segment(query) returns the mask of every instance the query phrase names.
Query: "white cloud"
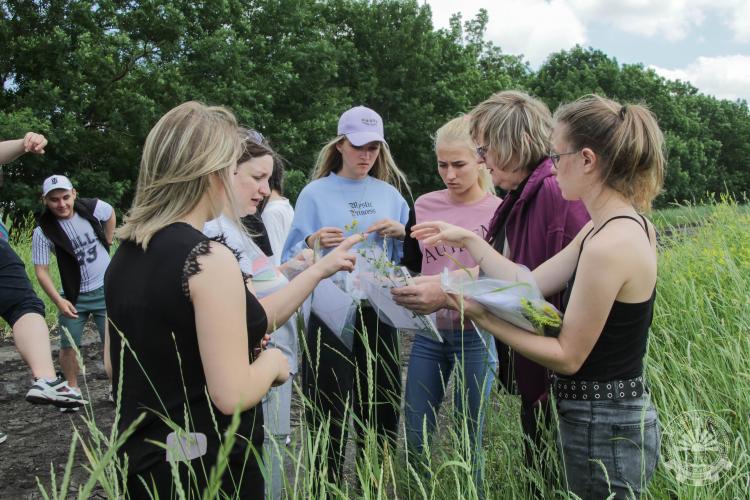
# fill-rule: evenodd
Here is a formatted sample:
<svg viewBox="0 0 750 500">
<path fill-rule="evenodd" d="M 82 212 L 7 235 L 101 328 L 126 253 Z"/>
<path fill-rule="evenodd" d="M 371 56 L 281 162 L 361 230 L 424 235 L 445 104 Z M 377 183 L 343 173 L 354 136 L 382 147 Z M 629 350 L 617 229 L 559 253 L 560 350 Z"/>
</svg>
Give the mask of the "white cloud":
<svg viewBox="0 0 750 500">
<path fill-rule="evenodd" d="M 592 23 L 606 23 L 623 32 L 657 38 L 663 38 L 673 42 L 683 40 L 690 36 L 697 35 L 697 30 L 701 28 L 708 15 L 713 15 L 720 19 L 729 28 L 736 42 L 750 42 L 750 2 L 744 0 L 567 0 L 573 10 L 585 24 Z"/>
<path fill-rule="evenodd" d="M 706 0 L 620 0 L 615 2 L 602 0 L 569 0 L 572 9 L 586 23 L 608 24 L 623 32 L 650 37 L 662 37 L 671 41 L 676 41 L 685 39 L 692 29 L 701 25 L 704 20 L 704 9 L 707 4 Z"/>
<path fill-rule="evenodd" d="M 587 40 L 585 29 L 565 0 L 503 0 L 491 2 L 472 0 L 465 0 L 458 4 L 452 1 L 438 0 L 429 0 L 433 13 L 433 21 L 436 27 L 446 27 L 451 14 L 462 11 L 464 20 L 473 18 L 480 9 L 484 8 L 488 11 L 489 19 L 487 30 L 487 38 L 500 46 L 504 52 L 514 54 L 523 54 L 532 65 L 539 66 L 550 53 L 570 48 L 578 44 L 585 44 Z"/>
<path fill-rule="evenodd" d="M 431 6 L 435 27 L 446 27 L 451 14 L 461 11 L 465 20 L 472 18 L 483 7 L 489 14 L 487 38 L 496 43 L 507 53 L 522 54 L 534 67 L 538 67 L 551 53 L 570 48 L 577 44 L 588 45 L 587 26 L 604 26 L 616 33 L 621 32 L 643 37 L 670 40 L 675 50 L 680 51 L 680 41 L 693 37 L 705 44 L 706 37 L 700 31 L 708 19 L 726 26 L 728 34 L 738 43 L 750 43 L 750 0 L 495 0 L 491 2 L 487 0 L 423 0 Z M 651 66 L 662 76 L 691 82 L 702 92 L 721 98 L 750 100 L 750 56 L 738 54 L 712 57 L 700 57 L 684 68 L 670 68 Z M 649 54 L 643 54 L 642 62 L 649 65 Z"/>
<path fill-rule="evenodd" d="M 734 37 L 737 42 L 750 43 L 750 2 L 743 0 L 732 15 L 728 19 L 728 25 L 734 34 Z"/>
<path fill-rule="evenodd" d="M 722 20 L 732 33 L 735 41 L 742 43 L 750 42 L 750 1 L 746 0 L 541 0 L 496 0 L 492 2 L 477 0 L 464 0 L 460 2 L 449 0 L 424 0 L 433 8 L 433 19 L 437 26 L 446 26 L 451 13 L 462 11 L 465 19 L 472 16 L 481 8 L 486 8 L 490 16 L 489 35 L 492 40 L 510 47 L 523 46 L 523 54 L 535 54 L 530 60 L 540 59 L 535 55 L 552 44 L 552 39 L 558 42 L 552 50 L 559 50 L 586 41 L 585 26 L 594 24 L 610 26 L 622 32 L 677 42 L 691 36 L 699 36 L 697 30 L 701 28 L 707 16 L 711 14 Z"/>
<path fill-rule="evenodd" d="M 683 68 L 672 69 L 650 66 L 660 75 L 668 79 L 688 81 L 704 93 L 719 98 L 732 100 L 740 98 L 750 101 L 750 56 L 742 55 L 731 55 L 729 56 L 707 57 L 700 57 L 694 62 Z"/>
</svg>

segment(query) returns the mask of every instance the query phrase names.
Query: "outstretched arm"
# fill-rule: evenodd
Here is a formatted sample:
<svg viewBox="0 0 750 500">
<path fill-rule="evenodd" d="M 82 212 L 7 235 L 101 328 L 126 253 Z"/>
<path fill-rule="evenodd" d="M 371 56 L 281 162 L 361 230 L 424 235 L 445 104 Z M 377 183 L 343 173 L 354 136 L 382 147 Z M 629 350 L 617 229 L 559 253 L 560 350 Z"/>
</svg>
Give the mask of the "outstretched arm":
<svg viewBox="0 0 750 500">
<path fill-rule="evenodd" d="M 5 164 L 11 162 L 25 153 L 44 154 L 44 148 L 47 144 L 47 140 L 43 135 L 32 132 L 28 132 L 22 139 L 4 141 L 0 142 L 0 164 Z"/>
<path fill-rule="evenodd" d="M 345 239 L 338 247 L 294 278 L 289 284 L 278 291 L 258 300 L 262 304 L 268 318 L 268 333 L 275 331 L 291 317 L 311 293 L 321 280 L 341 270 L 350 271 L 354 270 L 355 256 L 349 252 L 352 246 L 362 241 L 362 235 L 356 234 Z"/>
<path fill-rule="evenodd" d="M 423 240 L 425 245 L 447 244 L 456 247 L 465 248 L 479 265 L 481 269 L 488 277 L 510 281 L 517 281 L 520 269 L 518 265 L 514 263 L 495 250 L 491 245 L 474 232 L 444 222 L 434 221 L 415 225 L 412 229 L 412 235 L 419 240 Z M 549 259 L 533 271 L 533 276 L 543 296 L 549 296 L 562 290 L 574 272 L 581 240 L 586 230 L 591 227 L 587 225 L 581 231 L 577 237 L 560 252 Z"/>
<path fill-rule="evenodd" d="M 449 295 L 449 307 L 463 310 L 465 315 L 473 320 L 481 327 L 525 357 L 563 375 L 571 375 L 577 372 L 589 355 L 599 337 L 612 306 L 627 278 L 629 259 L 624 250 L 606 242 L 592 241 L 587 245 L 578 267 L 575 283 L 564 318 L 560 334 L 557 338 L 539 336 L 519 328 L 492 315 L 477 303 L 469 299 L 464 301 L 454 295 Z"/>
</svg>

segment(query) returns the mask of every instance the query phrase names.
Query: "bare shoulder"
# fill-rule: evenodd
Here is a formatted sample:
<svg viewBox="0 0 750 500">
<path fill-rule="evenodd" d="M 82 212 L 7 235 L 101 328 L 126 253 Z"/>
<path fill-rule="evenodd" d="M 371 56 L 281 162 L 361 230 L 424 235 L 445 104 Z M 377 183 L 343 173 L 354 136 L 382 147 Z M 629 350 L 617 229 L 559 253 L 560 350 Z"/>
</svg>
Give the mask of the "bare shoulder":
<svg viewBox="0 0 750 500">
<path fill-rule="evenodd" d="M 622 288 L 618 294 L 618 300 L 633 302 L 643 300 L 649 296 L 655 282 L 657 261 L 654 237 L 654 227 L 647 222 L 648 238 L 641 221 L 636 224 L 633 220 L 619 219 L 608 223 L 597 235 L 585 243 L 581 258 L 581 262 L 605 273 L 610 277 L 622 282 Z"/>
</svg>

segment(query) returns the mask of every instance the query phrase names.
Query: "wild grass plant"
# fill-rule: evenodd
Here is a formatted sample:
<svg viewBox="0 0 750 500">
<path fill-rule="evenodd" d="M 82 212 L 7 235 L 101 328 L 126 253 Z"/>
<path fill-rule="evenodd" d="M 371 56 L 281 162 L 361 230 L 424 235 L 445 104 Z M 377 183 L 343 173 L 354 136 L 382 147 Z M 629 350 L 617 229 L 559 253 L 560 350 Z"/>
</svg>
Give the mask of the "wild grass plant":
<svg viewBox="0 0 750 500">
<path fill-rule="evenodd" d="M 646 363 L 646 381 L 661 420 L 663 433 L 660 462 L 645 498 L 730 499 L 746 498 L 750 487 L 750 266 L 750 212 L 728 199 L 689 217 L 699 223 L 689 234 L 675 227 L 669 238 L 661 238 L 656 306 Z M 403 431 L 396 449 L 379 450 L 373 431 L 368 429 L 359 461 L 350 452 L 345 480 L 335 484 L 328 483 L 323 452 L 329 440 L 325 417 L 317 428 L 310 428 L 304 421 L 295 429 L 291 446 L 278 448 L 286 457 L 285 494 L 287 498 L 449 499 L 478 497 L 471 468 L 472 460 L 465 416 L 453 417 L 452 399 L 447 394 L 434 439 L 428 446 L 426 470 L 418 470 L 404 458 Z M 493 390 L 487 408 L 483 447 L 485 475 L 482 487 L 486 498 L 568 497 L 555 444 L 555 426 L 545 430 L 545 439 L 534 464 L 524 463 L 524 440 L 519 421 L 519 399 Z M 115 452 L 127 436 L 97 428 L 95 414 L 86 414 L 82 420 L 88 427 L 87 436 L 75 431 L 64 475 L 38 483 L 44 498 L 86 498 L 95 488 L 114 498 L 122 493 L 122 472 L 127 465 L 117 460 Z M 72 449 L 84 449 L 83 460 L 90 473 L 89 481 L 70 490 L 69 471 L 77 456 Z M 190 482 L 185 482 L 178 491 L 178 498 L 189 498 Z M 295 390 L 303 407 L 311 405 L 297 386 Z"/>
<path fill-rule="evenodd" d="M 35 276 L 34 266 L 32 260 L 32 235 L 33 231 L 36 226 L 36 219 L 29 213 L 26 217 L 15 220 L 10 226 L 10 242 L 13 248 L 25 264 L 26 272 L 30 279 L 36 293 L 43 301 L 45 305 L 45 313 L 47 322 L 50 326 L 57 324 L 57 307 L 45 293 Z M 49 265 L 49 271 L 54 283 L 59 287 L 60 283 L 59 272 L 56 265 Z M 0 318 L 0 334 L 10 335 L 10 327 Z"/>
</svg>

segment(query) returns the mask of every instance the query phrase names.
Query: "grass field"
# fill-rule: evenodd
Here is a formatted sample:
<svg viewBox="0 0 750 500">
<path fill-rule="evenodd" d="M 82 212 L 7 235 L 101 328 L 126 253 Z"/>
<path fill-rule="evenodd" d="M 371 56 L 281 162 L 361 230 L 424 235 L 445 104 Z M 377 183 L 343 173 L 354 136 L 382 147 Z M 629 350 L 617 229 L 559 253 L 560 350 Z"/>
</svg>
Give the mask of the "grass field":
<svg viewBox="0 0 750 500">
<path fill-rule="evenodd" d="M 661 462 L 648 490 L 647 498 L 727 499 L 746 498 L 750 487 L 750 297 L 750 210 L 727 201 L 704 207 L 683 207 L 653 213 L 652 218 L 661 230 L 685 226 L 696 226 L 689 232 L 674 230 L 661 245 L 656 307 L 646 364 L 646 378 L 663 427 Z M 478 498 L 471 476 L 468 441 L 461 425 L 442 427 L 431 451 L 430 475 L 419 475 L 404 462 L 401 448 L 382 457 L 369 446 L 346 485 L 331 485 L 321 479 L 316 451 L 326 438 L 325 431 L 306 429 L 303 425 L 297 429 L 296 444 L 288 450 L 293 472 L 286 477 L 289 498 L 432 498 L 437 499 Z M 541 451 L 542 463 L 527 468 L 523 459 L 523 440 L 518 419 L 518 399 L 494 391 L 489 406 L 483 445 L 486 463 L 484 493 L 486 498 L 528 498 L 533 490 L 546 498 L 566 496 L 554 444 L 554 431 L 549 431 L 548 444 Z M 120 493 L 113 451 L 122 439 L 107 430 L 92 428 L 94 440 L 86 443 L 88 465 L 92 471 L 90 483 L 77 492 L 86 499 L 94 487 L 103 488 L 111 497 Z M 45 485 L 49 497 L 68 498 L 64 477 L 57 477 L 56 493 Z M 16 247 L 26 262 L 31 259 L 27 236 Z M 48 321 L 55 322 L 52 306 L 48 303 Z"/>
</svg>

